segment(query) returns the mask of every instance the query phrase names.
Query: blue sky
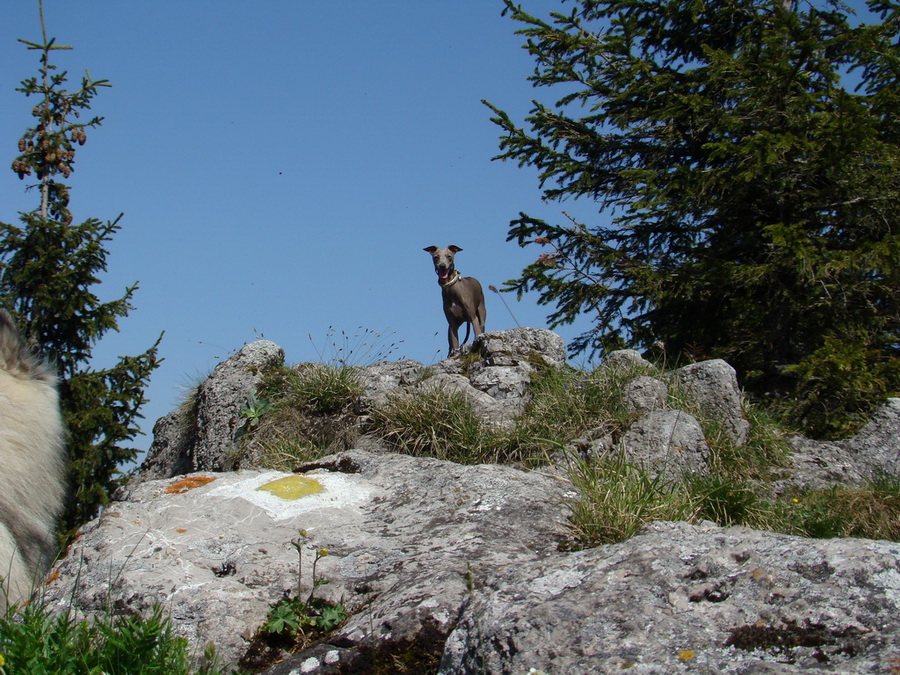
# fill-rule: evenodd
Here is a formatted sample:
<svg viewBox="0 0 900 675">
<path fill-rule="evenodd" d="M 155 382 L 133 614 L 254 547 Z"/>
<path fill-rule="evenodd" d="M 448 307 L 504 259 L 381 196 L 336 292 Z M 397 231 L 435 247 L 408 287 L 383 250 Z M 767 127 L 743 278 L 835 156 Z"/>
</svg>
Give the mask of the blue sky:
<svg viewBox="0 0 900 675">
<path fill-rule="evenodd" d="M 446 331 L 439 290 L 424 246 L 456 244 L 465 250 L 456 258 L 461 271 L 495 287 L 514 277 L 540 253 L 505 241 L 509 221 L 520 212 L 556 221 L 564 208 L 589 224 L 600 218 L 591 204 L 542 203 L 535 171 L 496 161 L 499 133 L 481 99 L 487 99 L 522 121 L 535 97 L 548 102 L 556 92 L 533 89 L 527 79 L 534 66 L 500 0 L 305 2 L 298 0 L 155 0 L 151 2 L 44 0 L 47 33 L 75 50 L 56 53 L 56 64 L 70 73 L 70 88 L 76 88 L 85 69 L 113 84 L 95 99 L 93 112 L 106 118 L 77 154 L 70 207 L 77 222 L 93 217 L 110 221 L 123 212 L 122 229 L 109 247 L 109 271 L 96 291 L 108 301 L 137 280 L 140 284 L 130 316 L 95 348 L 96 367 L 112 366 L 116 356 L 140 354 L 165 330 L 159 354 L 165 359 L 151 380 L 139 448 L 148 448 L 153 423 L 176 406 L 186 391 L 247 342 L 266 337 L 284 347 L 289 363 L 327 359 L 346 340 L 363 362 L 397 344 L 389 356 L 433 363 L 446 355 Z M 14 90 L 22 79 L 37 75 L 38 55 L 16 41 L 41 39 L 36 0 L 4 2 L 0 24 L 0 220 L 11 222 L 38 205 L 36 194 L 8 168 L 34 102 Z M 535 296 L 521 300 L 487 292 L 488 330 L 544 325 L 549 308 L 537 306 Z M 538 16 L 567 5 L 556 0 L 523 0 L 524 7 Z M 589 326 L 586 319 L 557 331 L 568 341 Z"/>
<path fill-rule="evenodd" d="M 56 53 L 56 64 L 70 73 L 69 88 L 76 88 L 85 69 L 113 84 L 95 99 L 93 113 L 106 117 L 76 156 L 70 207 L 76 220 L 124 218 L 109 251 L 109 271 L 95 291 L 110 300 L 135 280 L 140 283 L 131 314 L 94 349 L 97 367 L 111 365 L 117 355 L 138 355 L 165 330 L 160 352 L 165 360 L 151 380 L 139 448 L 148 448 L 153 422 L 176 406 L 184 392 L 245 343 L 264 337 L 284 347 L 289 363 L 329 357 L 343 330 L 361 358 L 367 344 L 377 352 L 399 344 L 388 358 L 408 357 L 431 364 L 445 355 L 447 344 L 439 291 L 425 246 L 455 244 L 465 249 L 456 259 L 462 272 L 499 287 L 539 254 L 505 241 L 508 222 L 521 211 L 555 220 L 564 205 L 541 203 L 535 172 L 490 159 L 497 154 L 499 133 L 481 99 L 487 99 L 522 120 L 536 92 L 526 80 L 534 66 L 498 0 L 349 2 L 159 0 L 148 2 L 44 0 L 47 33 L 75 50 Z M 0 221 L 17 222 L 18 212 L 35 209 L 38 197 L 8 168 L 35 101 L 14 90 L 22 79 L 37 75 L 38 57 L 16 39 L 40 40 L 37 1 L 5 2 L 0 30 L 0 167 Z M 488 330 L 545 325 L 546 307 L 504 294 L 515 320 L 496 294 L 488 292 Z M 536 14 L 561 6 L 552 0 L 528 0 Z M 569 340 L 588 324 L 559 331 Z"/>
</svg>

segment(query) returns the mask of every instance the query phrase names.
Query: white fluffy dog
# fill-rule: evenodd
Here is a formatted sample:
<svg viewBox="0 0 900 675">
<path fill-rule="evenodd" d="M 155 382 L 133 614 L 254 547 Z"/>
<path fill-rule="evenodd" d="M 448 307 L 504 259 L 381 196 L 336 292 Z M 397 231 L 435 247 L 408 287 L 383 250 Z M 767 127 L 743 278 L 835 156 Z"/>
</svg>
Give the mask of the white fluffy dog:
<svg viewBox="0 0 900 675">
<path fill-rule="evenodd" d="M 67 488 L 64 431 L 56 387 L 56 378 L 50 368 L 31 353 L 21 339 L 9 314 L 0 309 L 0 610 L 26 600 L 42 579 L 52 561 L 57 545 L 55 528 L 65 500 Z"/>
</svg>

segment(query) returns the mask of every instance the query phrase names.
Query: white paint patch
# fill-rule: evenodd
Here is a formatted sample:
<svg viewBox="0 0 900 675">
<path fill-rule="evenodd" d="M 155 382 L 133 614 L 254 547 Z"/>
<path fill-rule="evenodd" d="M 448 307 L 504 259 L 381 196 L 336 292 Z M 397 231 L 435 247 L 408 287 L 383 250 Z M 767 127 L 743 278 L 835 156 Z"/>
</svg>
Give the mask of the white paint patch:
<svg viewBox="0 0 900 675">
<path fill-rule="evenodd" d="M 292 475 L 287 473 L 273 471 L 259 474 L 245 479 L 219 485 L 209 490 L 205 495 L 220 498 L 241 498 L 263 509 L 277 520 L 292 518 L 299 514 L 320 509 L 354 507 L 370 499 L 372 491 L 359 476 L 319 470 L 301 474 L 319 481 L 323 487 L 323 491 L 293 500 L 286 500 L 267 492 L 256 489 L 272 481 Z"/>
</svg>

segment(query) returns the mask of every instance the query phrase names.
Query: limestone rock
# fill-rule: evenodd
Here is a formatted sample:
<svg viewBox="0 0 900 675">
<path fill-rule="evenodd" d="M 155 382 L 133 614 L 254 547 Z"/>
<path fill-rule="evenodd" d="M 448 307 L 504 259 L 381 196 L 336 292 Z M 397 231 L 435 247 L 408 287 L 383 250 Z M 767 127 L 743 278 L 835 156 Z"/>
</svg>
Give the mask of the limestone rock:
<svg viewBox="0 0 900 675">
<path fill-rule="evenodd" d="M 680 478 L 684 473 L 699 474 L 708 473 L 708 462 L 710 455 L 710 450 L 698 421 L 692 416 L 682 411 L 669 410 L 651 412 L 635 422 L 621 438 L 620 445 L 630 463 L 642 466 L 654 473 L 662 472 L 669 478 Z"/>
<path fill-rule="evenodd" d="M 439 633 L 441 645 L 469 596 L 468 579 L 552 553 L 567 535 L 564 482 L 499 465 L 464 466 L 438 460 L 352 451 L 322 459 L 308 476 L 321 483 L 323 492 L 286 501 L 256 488 L 287 475 L 275 472 L 196 473 L 173 480 L 150 481 L 130 487 L 96 519 L 85 526 L 44 593 L 51 606 L 64 610 L 71 602 L 82 617 L 112 606 L 120 613 L 142 612 L 158 601 L 168 607 L 178 633 L 188 638 L 196 654 L 211 640 L 226 661 L 235 664 L 272 604 L 296 587 L 298 556 L 291 542 L 305 528 L 311 549 L 328 548 L 330 554 L 319 562 L 318 573 L 330 581 L 318 591 L 325 597 L 344 601 L 354 614 L 331 643 L 339 645 L 342 662 L 352 661 L 362 649 Z M 312 554 L 304 559 L 303 579 L 309 592 Z"/>
<path fill-rule="evenodd" d="M 746 442 L 749 432 L 749 423 L 743 416 L 740 391 L 735 371 L 729 364 L 719 358 L 692 364 L 674 371 L 673 377 L 695 400 L 710 418 L 718 421 L 734 443 L 739 447 Z"/>
<path fill-rule="evenodd" d="M 357 368 L 363 388 L 363 392 L 356 406 L 357 413 L 362 414 L 370 412 L 373 408 L 386 403 L 390 395 L 395 393 L 403 387 L 412 385 L 419 381 L 426 373 L 426 367 L 418 361 L 408 359 L 397 362 L 385 362 Z"/>
<path fill-rule="evenodd" d="M 601 365 L 602 368 L 613 369 L 623 369 L 635 367 L 653 368 L 652 364 L 644 359 L 638 351 L 630 349 L 618 350 L 609 353 Z"/>
<path fill-rule="evenodd" d="M 892 672 L 900 658 L 900 543 L 847 539 L 813 540 L 745 529 L 657 522 L 627 542 L 565 555 L 550 556 L 497 571 L 480 579 L 446 646 L 439 673 L 565 673 L 569 675 L 623 672 L 641 674 L 696 673 Z"/>
<path fill-rule="evenodd" d="M 900 476 L 900 398 L 891 398 L 877 410 L 870 421 L 860 430 L 856 436 L 840 443 L 851 455 L 867 478 L 876 478 L 881 475 Z"/>
<path fill-rule="evenodd" d="M 211 376 L 201 384 L 198 390 L 196 439 L 193 450 L 195 470 L 218 471 L 228 468 L 228 456 L 233 450 L 238 433 L 247 421 L 240 416 L 240 411 L 247 405 L 248 397 L 254 393 L 266 369 L 282 364 L 284 360 L 284 350 L 271 341 L 261 340 L 246 345 L 235 355 L 216 366 Z"/>
<path fill-rule="evenodd" d="M 316 592 L 346 604 L 352 615 L 337 634 L 267 670 L 269 675 L 369 672 L 376 662 L 388 673 L 394 660 L 419 651 L 441 660 L 441 673 L 689 673 L 888 672 L 900 659 L 900 544 L 854 540 L 809 540 L 738 528 L 656 523 L 628 542 L 577 552 L 559 550 L 568 537 L 570 486 L 560 466 L 529 473 L 501 465 L 466 466 L 390 453 L 376 436 L 361 436 L 355 449 L 300 468 L 325 490 L 288 501 L 256 490 L 264 483 L 291 476 L 272 471 L 210 472 L 223 467 L 245 421 L 239 416 L 264 369 L 284 358 L 273 343 L 254 343 L 221 365 L 198 390 L 194 408 L 184 406 L 156 423 L 154 446 L 143 467 L 143 483 L 129 484 L 99 518 L 86 525 L 46 589 L 46 597 L 59 611 L 73 605 L 76 618 L 109 610 L 138 613 L 161 601 L 197 655 L 210 640 L 228 664 L 235 665 L 272 604 L 297 587 L 299 558 L 291 542 L 306 529 L 309 549 L 329 548 L 317 571 L 330 581 Z M 723 361 L 708 361 L 655 377 L 640 376 L 625 384 L 622 406 L 639 417 L 618 437 L 603 425 L 568 443 L 586 459 L 624 449 L 628 460 L 671 478 L 706 472 L 710 451 L 696 418 L 681 410 L 666 410 L 667 390 L 677 383 L 742 444 L 747 432 L 734 371 Z M 392 396 L 419 396 L 433 387 L 461 392 L 486 424 L 507 425 L 526 407 L 528 385 L 537 368 L 564 365 L 565 344 L 549 331 L 520 329 L 483 334 L 458 357 L 427 367 L 414 360 L 358 368 L 364 391 L 354 411 L 363 419 Z M 900 399 L 892 399 L 855 438 L 830 444 L 792 437 L 792 462 L 772 491 L 860 483 L 883 472 L 900 473 Z M 636 351 L 610 353 L 602 368 L 653 370 Z M 312 555 L 307 555 L 300 578 L 309 591 Z"/>
<path fill-rule="evenodd" d="M 476 414 L 488 425 L 498 427 L 509 427 L 523 410 L 527 401 L 527 389 L 536 366 L 543 365 L 560 368 L 565 361 L 565 345 L 560 337 L 549 331 L 530 328 L 520 328 L 504 331 L 495 331 L 478 336 L 473 343 L 461 346 L 461 356 L 445 359 L 430 368 L 411 360 L 359 368 L 365 390 L 357 407 L 357 413 L 368 413 L 375 407 L 386 403 L 390 396 L 414 396 L 419 392 L 441 388 L 462 393 L 469 399 Z"/>
<path fill-rule="evenodd" d="M 566 356 L 565 344 L 560 336 L 548 330 L 524 327 L 514 329 L 488 332 L 477 337 L 473 343 L 473 350 L 479 353 L 489 366 L 505 366 L 525 364 L 531 362 L 541 362 L 552 367 L 561 367 L 565 364 Z"/>
<path fill-rule="evenodd" d="M 648 376 L 640 376 L 625 384 L 622 394 L 622 403 L 626 410 L 637 413 L 646 413 L 661 409 L 665 406 L 668 393 L 666 385 L 659 379 Z"/>
<path fill-rule="evenodd" d="M 817 489 L 826 489 L 836 485 L 855 486 L 883 476 L 900 476 L 900 398 L 891 398 L 877 410 L 870 421 L 854 437 L 841 441 L 815 441 L 798 434 L 787 438 L 791 447 L 790 466 L 784 471 L 786 475 L 771 486 L 776 494 L 794 490 Z"/>
<path fill-rule="evenodd" d="M 140 472 L 134 480 L 149 480 L 189 473 L 194 470 L 194 464 L 192 451 L 196 432 L 196 409 L 193 404 L 186 402 L 171 412 L 157 420 L 153 428 L 153 442 L 140 468 Z"/>
<path fill-rule="evenodd" d="M 440 373 L 422 381 L 409 395 L 415 395 L 415 391 L 431 391 L 437 389 L 460 393 L 468 399 L 474 413 L 487 423 L 494 426 L 510 426 L 514 424 L 515 417 L 522 412 L 524 405 L 522 398 L 513 399 L 496 398 L 474 386 L 473 381 L 460 374 Z"/>
<path fill-rule="evenodd" d="M 229 467 L 229 456 L 232 452 L 238 435 L 246 420 L 239 413 L 247 404 L 249 396 L 255 392 L 265 370 L 284 362 L 284 350 L 271 341 L 262 340 L 246 344 L 238 353 L 217 365 L 212 374 L 199 385 L 193 402 L 180 408 L 162 419 L 154 426 L 154 440 L 139 473 L 139 481 L 171 477 L 189 471 L 220 471 Z"/>
<path fill-rule="evenodd" d="M 472 386 L 499 400 L 526 399 L 528 386 L 531 380 L 531 374 L 534 369 L 528 365 L 492 366 L 486 365 L 486 361 L 473 366 L 469 380 Z"/>
<path fill-rule="evenodd" d="M 827 489 L 836 485 L 860 485 L 865 480 L 854 458 L 840 443 L 810 440 L 800 435 L 787 438 L 792 451 L 789 458 L 790 466 L 779 473 L 784 475 L 770 485 L 775 495 L 793 491 L 813 489 L 818 490 Z"/>
</svg>

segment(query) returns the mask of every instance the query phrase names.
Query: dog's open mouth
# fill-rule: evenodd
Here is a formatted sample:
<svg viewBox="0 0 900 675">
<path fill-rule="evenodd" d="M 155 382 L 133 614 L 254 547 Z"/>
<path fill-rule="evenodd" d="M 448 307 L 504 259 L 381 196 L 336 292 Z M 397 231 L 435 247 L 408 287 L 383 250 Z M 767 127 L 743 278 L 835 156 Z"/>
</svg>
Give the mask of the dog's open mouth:
<svg viewBox="0 0 900 675">
<path fill-rule="evenodd" d="M 451 271 L 450 269 L 437 269 L 436 271 L 439 277 L 443 280 L 447 279 L 450 275 Z"/>
</svg>

